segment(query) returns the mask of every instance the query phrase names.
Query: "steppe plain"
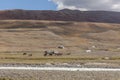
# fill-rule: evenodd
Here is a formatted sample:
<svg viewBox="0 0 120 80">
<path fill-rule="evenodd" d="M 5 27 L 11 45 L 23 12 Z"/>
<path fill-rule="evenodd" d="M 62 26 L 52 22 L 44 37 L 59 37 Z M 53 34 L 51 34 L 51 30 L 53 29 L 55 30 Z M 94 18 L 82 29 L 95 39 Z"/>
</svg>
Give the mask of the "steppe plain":
<svg viewBox="0 0 120 80">
<path fill-rule="evenodd" d="M 82 65 L 84 67 L 108 67 L 119 68 L 120 64 L 120 35 L 120 24 L 114 23 L 105 23 L 85 22 L 63 21 L 54 21 L 34 20 L 0 20 L 0 64 L 2 65 L 9 64 L 14 66 L 15 65 L 19 64 L 20 66 L 23 65 L 53 65 L 51 66 L 58 65 L 62 65 L 67 66 L 70 64 L 78 65 Z M 1 80 L 54 80 L 119 80 L 120 78 L 120 72 L 76 72 L 56 71 L 25 71 L 1 70 L 0 73 Z M 46 50 L 54 50 L 58 51 L 64 55 L 58 56 L 44 56 L 44 51 Z M 64 45 L 65 49 L 62 49 L 56 48 L 60 45 Z M 23 55 L 23 53 L 27 53 L 27 55 Z M 91 50 L 88 53 L 87 50 Z M 32 56 L 28 55 L 32 53 Z"/>
</svg>

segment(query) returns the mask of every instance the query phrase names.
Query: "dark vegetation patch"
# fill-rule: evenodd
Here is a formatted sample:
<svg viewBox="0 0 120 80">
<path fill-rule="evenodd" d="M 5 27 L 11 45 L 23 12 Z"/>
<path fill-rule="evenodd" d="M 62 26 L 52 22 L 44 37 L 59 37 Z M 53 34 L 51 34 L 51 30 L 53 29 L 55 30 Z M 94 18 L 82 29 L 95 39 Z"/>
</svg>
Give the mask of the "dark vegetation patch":
<svg viewBox="0 0 120 80">
<path fill-rule="evenodd" d="M 4 78 L 0 78 L 0 80 L 12 80 L 14 79 Z"/>
<path fill-rule="evenodd" d="M 120 60 L 120 58 L 118 57 L 109 57 L 109 59 L 106 59 L 105 57 L 97 58 L 92 57 L 94 58 L 90 57 L 81 58 L 77 57 L 79 58 L 75 57 L 77 58 L 67 57 L 68 58 L 60 57 L 43 57 L 39 58 L 27 57 L 5 57 L 1 59 L 15 60 L 41 60 L 39 61 L 44 60 L 48 60 L 52 61 L 53 60 L 64 61 L 64 60 L 68 61 L 72 61 L 76 60 L 74 61 L 81 60 L 99 60 L 97 61 L 102 60 Z"/>
<path fill-rule="evenodd" d="M 9 29 L 20 28 L 47 28 L 47 26 L 41 23 L 42 24 L 38 23 L 40 24 L 29 23 L 31 22 L 17 22 L 19 23 L 14 23 L 16 24 L 5 28 Z"/>
<path fill-rule="evenodd" d="M 62 26 L 66 26 L 75 24 L 72 22 L 55 22 L 57 23 L 53 23 L 53 25 Z"/>
</svg>

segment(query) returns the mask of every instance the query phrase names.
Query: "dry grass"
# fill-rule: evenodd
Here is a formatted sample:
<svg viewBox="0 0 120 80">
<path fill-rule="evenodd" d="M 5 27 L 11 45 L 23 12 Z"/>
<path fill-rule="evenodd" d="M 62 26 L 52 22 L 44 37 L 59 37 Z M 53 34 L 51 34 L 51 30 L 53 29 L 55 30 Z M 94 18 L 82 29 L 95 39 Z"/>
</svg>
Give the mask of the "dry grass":
<svg viewBox="0 0 120 80">
<path fill-rule="evenodd" d="M 9 63 L 7 62 L 26 62 L 26 63 L 31 61 L 31 63 L 33 62 L 39 63 L 43 61 L 44 62 L 51 61 L 49 62 L 62 61 L 60 62 L 75 61 L 87 60 L 94 61 L 100 61 L 104 60 L 104 57 L 110 57 L 110 60 L 114 61 L 112 60 L 118 61 L 120 60 L 120 56 L 119 51 L 120 53 L 119 47 L 120 49 L 119 42 L 119 38 L 114 38 L 117 39 L 113 42 L 108 40 L 102 39 L 103 38 L 109 37 L 111 36 L 106 36 L 110 33 L 115 33 L 116 36 L 113 37 L 115 37 L 118 36 L 120 28 L 120 24 L 100 23 L 81 22 L 77 22 L 57 21 L 49 21 L 29 20 L 0 20 L 0 60 L 1 64 L 3 62 Z M 50 57 L 43 57 L 44 51 L 47 50 L 56 50 L 64 54 L 63 56 L 57 57 L 56 56 Z M 61 44 L 65 45 L 65 49 L 63 50 L 58 49 L 57 46 Z M 21 55 L 25 52 L 28 54 L 32 54 L 33 56 L 30 57 Z M 102 38 L 100 37 L 101 40 L 100 40 L 96 37 L 95 36 L 97 35 L 102 35 Z M 89 49 L 93 51 L 90 53 L 86 53 L 86 49 L 87 51 Z M 72 54 L 68 56 L 65 54 L 70 53 Z M 94 38 L 88 35 L 91 35 L 95 37 L 96 38 Z M 92 48 L 92 46 L 96 46 L 96 48 Z M 103 35 L 106 34 L 107 32 L 107 35 Z M 111 30 L 113 31 L 108 31 Z M 117 36 L 116 34 L 117 32 Z"/>
<path fill-rule="evenodd" d="M 95 56 L 91 56 L 87 55 L 88 56 L 84 55 L 86 56 L 78 56 L 72 55 L 74 56 L 69 55 L 57 56 L 50 56 L 44 57 L 43 55 L 37 54 L 38 53 L 31 55 L 33 56 L 29 56 L 29 54 L 25 55 L 19 53 L 17 54 L 4 53 L 6 54 L 2 53 L 0 55 L 0 63 L 19 63 L 23 64 L 21 63 L 32 64 L 38 64 L 53 63 L 82 63 L 93 62 L 108 63 L 115 63 L 119 64 L 120 58 L 120 57 L 109 57 L 109 59 L 104 58 L 106 57 Z"/>
</svg>

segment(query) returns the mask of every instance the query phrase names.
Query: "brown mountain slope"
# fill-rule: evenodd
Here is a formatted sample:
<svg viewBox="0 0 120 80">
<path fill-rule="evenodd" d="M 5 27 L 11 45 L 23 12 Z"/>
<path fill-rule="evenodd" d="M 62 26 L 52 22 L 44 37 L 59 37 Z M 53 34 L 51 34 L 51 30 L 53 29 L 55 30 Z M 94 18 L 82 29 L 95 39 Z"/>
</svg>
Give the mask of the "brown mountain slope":
<svg viewBox="0 0 120 80">
<path fill-rule="evenodd" d="M 77 41 L 81 40 L 81 39 L 86 41 L 87 40 L 92 40 L 90 39 L 94 40 L 92 41 L 100 39 L 102 41 L 107 40 L 107 42 L 112 42 L 108 39 L 114 38 L 114 39 L 119 42 L 115 42 L 116 43 L 120 42 L 119 41 L 120 37 L 119 35 L 120 29 L 120 24 L 104 23 L 100 23 L 84 22 L 74 22 L 70 21 L 72 22 L 64 21 L 48 21 L 32 20 L 1 20 L 0 23 L 0 27 L 1 33 L 5 31 L 4 30 L 10 33 L 23 33 L 27 34 L 28 31 L 28 33 L 30 32 L 34 32 L 34 33 L 39 35 L 39 33 L 42 37 L 43 35 L 52 36 L 50 35 L 54 36 L 50 38 L 59 38 L 58 41 L 62 39 L 64 40 L 64 38 L 69 38 L 68 41 L 71 39 L 77 38 Z M 75 41 L 76 44 L 80 44 L 83 42 L 78 42 L 78 43 Z M 29 34 L 30 38 L 32 36 L 34 37 L 36 35 L 32 35 L 30 36 Z M 40 34 L 44 32 L 47 34 Z M 7 34 L 8 36 L 10 35 L 8 34 Z M 43 37 L 42 39 L 44 39 Z"/>
<path fill-rule="evenodd" d="M 45 11 L 37 10 L 10 10 L 0 11 L 0 18 L 1 20 L 6 19 L 12 19 L 27 20 L 50 20 L 65 21 L 75 21 L 90 22 L 102 22 L 106 23 L 104 22 L 109 23 L 120 23 L 120 12 L 116 12 L 104 11 L 83 11 L 73 10 L 63 9 L 65 10 L 56 11 L 52 11 L 48 10 L 50 11 L 46 10 L 47 11 L 43 10 Z"/>
<path fill-rule="evenodd" d="M 114 41 L 112 42 L 120 40 L 120 31 L 111 30 L 107 30 L 109 31 L 98 33 L 90 33 L 89 32 L 88 37 L 92 37 L 91 38 L 101 41 L 99 40 L 110 41 Z"/>
<path fill-rule="evenodd" d="M 86 22 L 82 22 L 66 21 L 49 21 L 33 20 L 0 20 L 0 29 L 21 29 L 28 28 L 37 29 L 41 29 L 51 31 L 57 34 L 58 35 L 75 35 L 83 33 L 95 33 L 95 32 L 97 33 L 106 31 L 111 30 L 119 31 L 120 29 L 120 24 L 106 23 L 100 23 Z"/>
</svg>

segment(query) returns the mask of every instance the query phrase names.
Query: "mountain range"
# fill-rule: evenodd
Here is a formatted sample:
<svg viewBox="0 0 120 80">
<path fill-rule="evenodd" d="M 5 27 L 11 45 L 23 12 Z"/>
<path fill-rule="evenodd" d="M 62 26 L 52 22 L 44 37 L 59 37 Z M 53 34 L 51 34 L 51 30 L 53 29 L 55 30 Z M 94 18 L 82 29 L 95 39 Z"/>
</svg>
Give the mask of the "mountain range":
<svg viewBox="0 0 120 80">
<path fill-rule="evenodd" d="M 17 9 L 13 10 L 4 10 L 0 11 L 0 20 L 7 20 L 5 19 L 9 20 L 7 19 L 11 20 L 15 19 L 16 20 L 47 20 L 62 21 L 71 21 L 86 22 L 99 22 L 104 23 L 102 22 L 107 23 L 120 23 L 120 12 L 104 11 L 85 11 L 73 10 L 65 9 L 57 11 L 47 10 L 24 10 Z"/>
</svg>

